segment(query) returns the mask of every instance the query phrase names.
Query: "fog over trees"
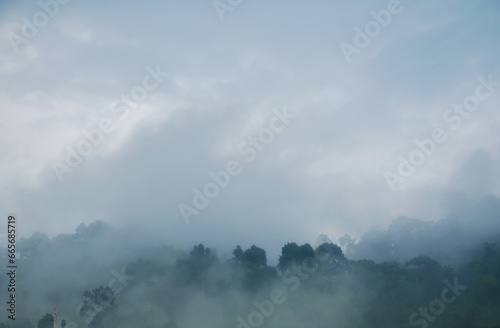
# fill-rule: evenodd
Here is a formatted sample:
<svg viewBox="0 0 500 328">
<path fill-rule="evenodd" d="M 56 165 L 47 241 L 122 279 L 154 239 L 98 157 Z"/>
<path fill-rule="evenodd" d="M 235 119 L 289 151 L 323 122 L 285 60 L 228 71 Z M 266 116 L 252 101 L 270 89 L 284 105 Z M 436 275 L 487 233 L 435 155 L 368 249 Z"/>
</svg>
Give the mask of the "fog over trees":
<svg viewBox="0 0 500 328">
<path fill-rule="evenodd" d="M 101 221 L 78 226 L 74 234 L 63 234 L 50 238 L 41 232 L 18 241 L 19 285 L 18 320 L 3 322 L 0 327 L 52 327 L 54 323 L 53 308 L 57 310 L 57 325 L 63 327 L 232 327 L 418 327 L 500 327 L 500 228 L 496 222 L 500 217 L 500 201 L 494 197 L 487 197 L 467 208 L 462 207 L 445 219 L 435 223 L 401 217 L 386 229 L 375 229 L 368 232 L 357 241 L 347 236 L 342 237 L 338 244 L 330 242 L 326 235 L 318 237 L 318 245 L 300 244 L 290 241 L 283 246 L 275 265 L 270 265 L 266 250 L 257 245 L 236 245 L 226 256 L 208 245 L 198 244 L 187 250 L 177 249 L 166 240 L 162 244 L 135 237 L 130 233 Z M 1 289 L 6 287 L 3 279 Z"/>
<path fill-rule="evenodd" d="M 68 0 L 0 1 L 0 328 L 500 328 L 500 0 L 315 0 L 206 0 L 86 1 Z"/>
</svg>

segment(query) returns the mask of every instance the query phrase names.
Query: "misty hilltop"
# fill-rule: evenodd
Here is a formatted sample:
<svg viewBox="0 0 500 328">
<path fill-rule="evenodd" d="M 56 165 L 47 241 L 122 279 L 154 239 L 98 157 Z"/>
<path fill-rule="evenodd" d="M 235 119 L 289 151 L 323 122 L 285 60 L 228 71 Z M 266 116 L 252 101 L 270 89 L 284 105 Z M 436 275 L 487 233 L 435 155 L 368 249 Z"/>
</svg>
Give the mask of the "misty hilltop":
<svg viewBox="0 0 500 328">
<path fill-rule="evenodd" d="M 500 201 L 493 196 L 474 203 L 468 212 L 463 209 L 436 223 L 399 217 L 387 230 L 372 230 L 363 235 L 358 242 L 347 236 L 340 238 L 339 244 L 332 243 L 326 235 L 320 236 L 316 245 L 300 244 L 291 241 L 282 246 L 277 259 L 269 259 L 266 250 L 257 245 L 237 246 L 230 250 L 221 250 L 200 244 L 185 250 L 169 245 L 168 240 L 161 242 L 139 238 L 130 231 L 98 221 L 88 225 L 80 224 L 74 234 L 61 234 L 51 238 L 40 232 L 18 241 L 18 256 L 22 286 L 18 292 L 23 302 L 18 310 L 21 314 L 16 323 L 4 322 L 2 327 L 28 327 L 48 321 L 53 323 L 52 309 L 56 306 L 59 320 L 65 320 L 66 327 L 198 327 L 312 327 L 424 327 L 431 322 L 434 327 L 492 327 L 484 323 L 498 324 L 500 303 L 500 254 L 495 246 L 500 243 L 500 228 L 494 229 L 492 223 L 500 217 Z M 448 302 L 440 301 L 446 309 L 443 315 L 433 300 L 443 294 Z M 469 239 L 449 238 L 449 234 L 459 235 L 468 231 Z M 437 309 L 429 312 L 424 306 Z"/>
<path fill-rule="evenodd" d="M 500 1 L 371 0 L 367 1 L 325 0 L 312 1 L 212 0 L 79 1 L 69 0 L 0 1 L 0 273 L 0 328 L 295 328 L 500 328 Z"/>
</svg>

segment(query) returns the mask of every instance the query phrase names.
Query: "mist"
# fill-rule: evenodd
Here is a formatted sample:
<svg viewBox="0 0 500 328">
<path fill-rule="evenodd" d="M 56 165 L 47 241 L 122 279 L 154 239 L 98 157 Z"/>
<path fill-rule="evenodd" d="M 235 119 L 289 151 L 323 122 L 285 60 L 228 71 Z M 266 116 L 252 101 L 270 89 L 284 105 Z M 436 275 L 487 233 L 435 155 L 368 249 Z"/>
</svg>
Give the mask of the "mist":
<svg viewBox="0 0 500 328">
<path fill-rule="evenodd" d="M 500 328 L 500 265 L 498 252 L 500 207 L 500 96 L 499 42 L 500 4 L 495 1 L 445 1 L 377 0 L 363 3 L 335 0 L 273 2 L 258 0 L 158 1 L 109 1 L 39 0 L 32 2 L 0 1 L 0 266 L 3 277 L 0 281 L 0 328 L 209 327 L 423 327 Z"/>
<path fill-rule="evenodd" d="M 336 244 L 325 234 L 318 236 L 315 243 L 297 243 L 291 240 L 277 250 L 265 250 L 256 245 L 244 245 L 218 249 L 200 244 L 185 249 L 168 241 L 146 238 L 124 227 L 116 227 L 101 221 L 79 225 L 73 233 L 57 235 L 51 239 L 41 231 L 18 241 L 16 254 L 19 270 L 18 313 L 22 313 L 13 324 L 7 321 L 2 324 L 6 327 L 41 327 L 43 316 L 55 310 L 60 324 L 64 319 L 67 327 L 219 327 L 357 327 L 412 327 L 424 322 L 425 316 L 418 316 L 419 309 L 433 302 L 447 286 L 459 286 L 457 300 L 446 306 L 446 310 L 435 324 L 436 328 L 457 325 L 464 320 L 454 311 L 469 311 L 470 302 L 495 304 L 498 295 L 477 278 L 484 275 L 485 266 L 491 266 L 491 279 L 497 279 L 499 256 L 495 249 L 500 239 L 500 227 L 493 222 L 500 216 L 500 199 L 490 196 L 475 203 L 463 204 L 437 223 L 402 217 L 394 221 L 387 230 L 375 229 L 368 231 L 357 241 L 345 234 Z M 484 327 L 481 322 L 495 323 L 498 318 L 490 307 L 467 317 L 472 327 Z M 7 280 L 3 280 L 0 288 L 6 289 Z M 268 253 L 279 253 L 276 258 L 269 257 Z M 6 262 L 5 252 L 0 260 Z"/>
</svg>

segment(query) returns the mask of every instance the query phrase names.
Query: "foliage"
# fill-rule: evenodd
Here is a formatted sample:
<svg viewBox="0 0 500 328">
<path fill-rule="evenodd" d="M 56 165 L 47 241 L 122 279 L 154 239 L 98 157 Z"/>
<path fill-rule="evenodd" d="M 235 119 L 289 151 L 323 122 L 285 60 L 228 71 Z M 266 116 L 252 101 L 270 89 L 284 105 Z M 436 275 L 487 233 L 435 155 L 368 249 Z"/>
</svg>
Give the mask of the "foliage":
<svg viewBox="0 0 500 328">
<path fill-rule="evenodd" d="M 286 300 L 263 327 L 295 326 L 364 328 L 409 327 L 415 326 L 415 321 L 410 322 L 409 318 L 421 318 L 418 313 L 443 297 L 443 291 L 452 284 L 467 286 L 452 301 L 445 304 L 445 310 L 426 324 L 436 328 L 491 328 L 500 326 L 500 258 L 493 243 L 485 243 L 481 252 L 471 261 L 455 269 L 440 263 L 431 257 L 423 255 L 413 257 L 402 263 L 394 261 L 378 263 L 372 260 L 350 260 L 345 257 L 340 247 L 330 242 L 324 243 L 314 249 L 308 244 L 299 245 L 293 242 L 283 245 L 277 267 L 268 264 L 265 250 L 255 245 L 245 249 L 236 245 L 231 259 L 222 262 L 212 249 L 201 244 L 195 245 L 189 253 L 180 254 L 172 265 L 157 259 L 138 259 L 128 264 L 126 272 L 136 278 L 117 296 L 111 287 L 100 286 L 84 292 L 80 315 L 91 318 L 90 327 L 118 326 L 122 327 L 137 326 L 172 328 L 184 326 L 178 321 L 186 311 L 204 311 L 197 307 L 203 300 L 212 305 L 222 304 L 216 314 L 228 322 L 226 326 L 235 325 L 233 320 L 269 297 L 270 293 L 278 288 L 283 288 L 287 291 Z M 249 303 L 242 307 L 238 307 L 239 297 L 233 303 L 226 301 L 236 295 L 248 295 Z M 52 327 L 53 317 L 47 313 L 38 323 L 38 327 Z M 153 307 L 162 313 L 159 322 L 149 309 Z M 5 322 L 0 328 L 17 328 Z M 136 299 L 148 305 L 137 307 Z M 444 293 L 448 298 L 454 295 L 449 290 Z"/>
<path fill-rule="evenodd" d="M 54 316 L 51 314 L 47 313 L 38 321 L 37 328 L 52 328 L 54 325 Z"/>
</svg>

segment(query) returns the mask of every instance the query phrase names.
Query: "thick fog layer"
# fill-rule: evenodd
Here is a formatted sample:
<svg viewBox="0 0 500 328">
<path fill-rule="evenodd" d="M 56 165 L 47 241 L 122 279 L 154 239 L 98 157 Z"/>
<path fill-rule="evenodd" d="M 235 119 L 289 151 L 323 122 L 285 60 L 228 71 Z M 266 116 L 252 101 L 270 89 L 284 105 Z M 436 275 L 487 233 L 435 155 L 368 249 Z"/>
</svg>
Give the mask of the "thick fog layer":
<svg viewBox="0 0 500 328">
<path fill-rule="evenodd" d="M 68 0 L 0 1 L 0 273 L 0 328 L 114 328 L 131 327 L 170 328 L 343 327 L 500 328 L 500 254 L 500 137 L 500 1 L 373 0 L 369 1 L 321 0 L 314 1 L 214 0 L 77 1 Z"/>
<path fill-rule="evenodd" d="M 100 221 L 87 225 L 81 223 L 73 234 L 62 234 L 52 238 L 40 232 L 19 241 L 17 259 L 20 268 L 18 293 L 19 315 L 16 323 L 5 322 L 6 327 L 43 327 L 43 316 L 56 308 L 60 324 L 63 319 L 68 327 L 220 327 L 393 327 L 417 326 L 427 321 L 419 309 L 426 306 L 445 288 L 455 291 L 457 302 L 451 302 L 445 314 L 436 321 L 435 327 L 449 327 L 461 321 L 456 311 L 469 311 L 469 302 L 496 302 L 498 296 L 491 282 L 477 280 L 489 265 L 492 279 L 498 279 L 500 263 L 494 244 L 500 242 L 500 228 L 492 223 L 500 217 L 500 201 L 493 196 L 476 203 L 462 206 L 437 223 L 399 217 L 387 230 L 370 230 L 357 242 L 347 236 L 341 237 L 338 246 L 325 235 L 318 236 L 316 244 L 300 244 L 290 241 L 277 250 L 278 258 L 268 258 L 266 250 L 255 245 L 235 246 L 231 249 L 218 250 L 201 244 L 195 245 L 190 249 L 180 249 L 166 240 L 162 242 L 140 238 L 122 228 L 114 227 Z M 496 322 L 498 315 L 482 309 L 471 318 L 480 322 Z M 5 289 L 8 280 L 3 280 L 0 288 Z M 485 327 L 472 322 L 469 327 Z"/>
</svg>

